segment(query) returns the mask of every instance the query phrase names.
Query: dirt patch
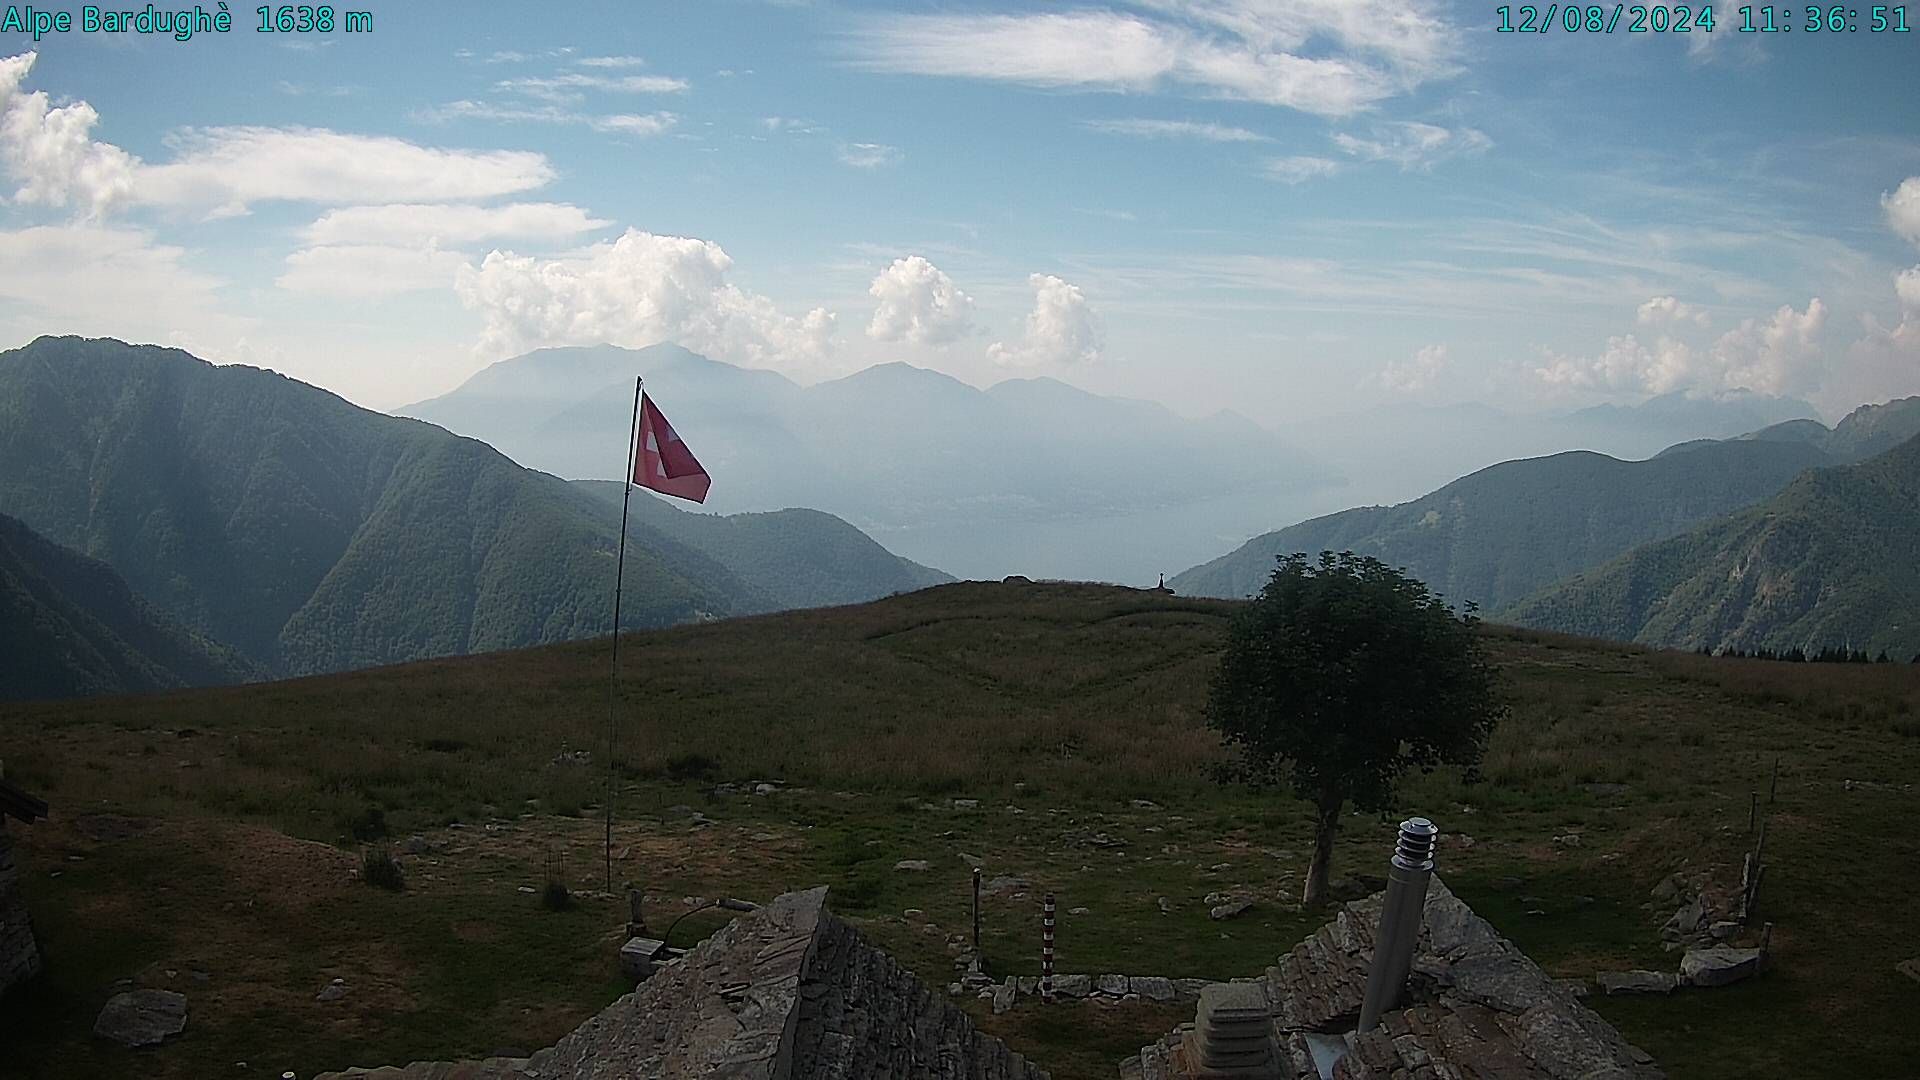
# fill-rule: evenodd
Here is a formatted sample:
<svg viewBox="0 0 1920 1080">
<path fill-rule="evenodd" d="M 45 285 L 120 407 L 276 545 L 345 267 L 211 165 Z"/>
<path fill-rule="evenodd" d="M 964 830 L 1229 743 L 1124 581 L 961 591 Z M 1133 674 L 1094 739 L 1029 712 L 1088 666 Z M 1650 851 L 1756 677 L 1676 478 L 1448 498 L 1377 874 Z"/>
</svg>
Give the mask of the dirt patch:
<svg viewBox="0 0 1920 1080">
<path fill-rule="evenodd" d="M 151 830 L 157 823 L 150 819 L 133 818 L 111 813 L 81 815 L 73 820 L 73 829 L 80 835 L 97 843 L 110 843 L 127 839 Z"/>
</svg>

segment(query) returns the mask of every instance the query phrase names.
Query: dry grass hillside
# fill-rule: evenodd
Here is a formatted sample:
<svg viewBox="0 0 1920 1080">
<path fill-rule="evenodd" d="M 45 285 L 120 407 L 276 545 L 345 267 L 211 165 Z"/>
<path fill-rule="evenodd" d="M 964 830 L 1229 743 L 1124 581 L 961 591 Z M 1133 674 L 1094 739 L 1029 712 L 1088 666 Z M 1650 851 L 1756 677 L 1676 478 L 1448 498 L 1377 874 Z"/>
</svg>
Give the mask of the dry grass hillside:
<svg viewBox="0 0 1920 1080">
<path fill-rule="evenodd" d="M 608 661 L 604 640 L 228 689 L 0 708 L 8 775 L 51 801 L 55 820 L 18 833 L 27 891 L 53 970 L 0 1014 L 0 1042 L 28 1077 L 243 1076 L 535 1048 L 556 1038 L 619 992 L 611 959 L 625 903 L 589 893 L 568 911 L 544 910 L 538 894 L 549 860 L 576 890 L 600 890 Z M 987 898 L 985 956 L 995 973 L 1037 973 L 1038 894 L 1058 894 L 1062 970 L 1218 977 L 1255 974 L 1321 918 L 1294 905 L 1310 846 L 1310 814 L 1287 795 L 1216 787 L 1205 770 L 1219 753 L 1199 714 L 1229 604 L 1093 586 L 967 583 L 852 607 L 751 618 L 634 636 L 622 647 L 615 876 L 644 885 L 657 929 L 698 898 L 830 883 L 835 908 L 939 986 L 950 974 L 949 936 L 966 930 L 969 864 L 1024 881 Z M 1781 760 L 1762 915 L 1773 922 L 1777 969 L 1753 983 L 1656 999 L 1596 999 L 1596 1007 L 1678 1076 L 1895 1075 L 1911 1063 L 1902 1025 L 1920 1009 L 1920 986 L 1894 969 L 1920 949 L 1908 902 L 1920 757 L 1920 667 L 1727 661 L 1488 628 L 1517 705 L 1475 786 L 1441 773 L 1408 783 L 1400 810 L 1431 815 L 1445 832 L 1440 869 L 1456 891 L 1559 976 L 1678 962 L 1661 950 L 1648 890 L 1676 869 L 1733 885 L 1746 846 L 1749 797 Z M 1164 1008 L 1024 1005 L 999 1018 L 971 1002 L 982 1022 L 1065 1077 L 1111 1077 L 1114 1061 L 1175 1020 Z M 183 991 L 190 1023 L 179 1041 L 136 1055 L 91 1039 L 92 1017 L 120 979 Z M 1344 826 L 1335 874 L 1382 872 L 1393 819 L 1351 815 Z M 397 842 L 408 888 L 386 893 L 356 880 L 358 844 Z M 1239 919 L 1211 922 L 1203 897 L 1221 890 L 1257 900 Z M 717 924 L 701 914 L 675 933 L 681 945 Z M 337 976 L 349 989 L 338 1001 L 314 999 Z"/>
</svg>

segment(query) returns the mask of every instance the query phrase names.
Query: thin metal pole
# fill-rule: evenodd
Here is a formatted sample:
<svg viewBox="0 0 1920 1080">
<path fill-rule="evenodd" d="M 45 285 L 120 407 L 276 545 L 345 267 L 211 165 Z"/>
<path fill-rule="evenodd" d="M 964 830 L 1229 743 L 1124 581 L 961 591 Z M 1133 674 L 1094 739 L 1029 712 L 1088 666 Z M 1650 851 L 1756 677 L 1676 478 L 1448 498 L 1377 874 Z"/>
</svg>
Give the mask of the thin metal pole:
<svg viewBox="0 0 1920 1080">
<path fill-rule="evenodd" d="M 1044 893 L 1042 923 L 1042 974 L 1039 987 L 1043 1002 L 1051 1003 L 1054 999 L 1053 965 L 1054 960 L 1055 902 L 1053 893 Z"/>
<path fill-rule="evenodd" d="M 605 808 L 605 858 L 606 892 L 613 893 L 611 858 L 615 764 L 614 760 L 616 729 L 616 697 L 620 632 L 620 611 L 628 511 L 633 475 L 633 463 L 637 438 L 637 426 L 643 382 L 643 378 L 637 376 L 629 438 L 626 470 L 622 478 L 623 490 L 621 526 L 616 568 L 616 586 L 613 606 L 611 660 L 608 697 L 608 736 Z"/>
</svg>

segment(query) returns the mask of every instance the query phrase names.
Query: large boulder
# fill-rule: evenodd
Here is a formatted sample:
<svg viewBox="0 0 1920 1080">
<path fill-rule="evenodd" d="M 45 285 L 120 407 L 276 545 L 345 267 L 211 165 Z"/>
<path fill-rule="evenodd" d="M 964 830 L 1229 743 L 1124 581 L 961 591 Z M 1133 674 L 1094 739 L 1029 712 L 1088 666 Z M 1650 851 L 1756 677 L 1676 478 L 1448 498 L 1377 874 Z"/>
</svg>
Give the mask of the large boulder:
<svg viewBox="0 0 1920 1080">
<path fill-rule="evenodd" d="M 1756 948 L 1719 947 L 1689 950 L 1683 957 L 1681 965 L 1681 977 L 1687 985 L 1704 987 L 1724 985 L 1749 978 L 1759 973 L 1764 955 Z"/>
<path fill-rule="evenodd" d="M 155 989 L 138 989 L 115 994 L 99 1014 L 93 1030 L 96 1036 L 130 1047 L 154 1046 L 185 1029 L 188 1004 L 184 995 L 174 992 Z"/>
</svg>

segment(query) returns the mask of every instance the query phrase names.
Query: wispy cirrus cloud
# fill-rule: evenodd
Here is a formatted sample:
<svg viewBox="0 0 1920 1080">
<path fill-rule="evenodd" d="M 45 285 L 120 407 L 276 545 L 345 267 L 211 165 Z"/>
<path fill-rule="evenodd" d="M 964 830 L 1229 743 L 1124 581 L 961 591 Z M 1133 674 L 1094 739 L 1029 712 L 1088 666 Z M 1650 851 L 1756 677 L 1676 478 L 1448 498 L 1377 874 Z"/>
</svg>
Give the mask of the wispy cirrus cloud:
<svg viewBox="0 0 1920 1080">
<path fill-rule="evenodd" d="M 629 94 L 677 94 L 687 91 L 691 85 L 685 79 L 655 75 L 602 75 L 577 72 L 567 72 L 554 75 L 521 77 L 501 80 L 495 84 L 497 89 L 559 103 L 573 103 L 583 99 L 586 91 Z"/>
<path fill-rule="evenodd" d="M 1452 128 L 1412 121 L 1390 121 L 1373 124 L 1363 136 L 1347 132 L 1336 133 L 1332 140 L 1340 150 L 1363 161 L 1392 163 L 1406 170 L 1425 170 L 1442 161 L 1457 157 L 1483 153 L 1493 145 L 1491 139 L 1480 131 L 1470 128 Z"/>
<path fill-rule="evenodd" d="M 1170 139 L 1189 139 L 1221 143 L 1260 142 L 1271 141 L 1270 137 L 1245 128 L 1208 122 L 1138 118 L 1122 118 L 1086 121 L 1083 125 L 1095 131 L 1139 138 Z"/>
<path fill-rule="evenodd" d="M 904 160 L 904 152 L 894 146 L 876 143 L 856 142 L 844 144 L 838 149 L 838 158 L 842 163 L 854 168 L 873 169 L 895 165 Z"/>
<path fill-rule="evenodd" d="M 1141 92 L 1180 87 L 1200 94 L 1290 108 L 1318 115 L 1345 116 L 1458 70 L 1459 34 L 1428 0 L 1144 0 L 1137 13 L 1092 8 L 1033 14 L 896 15 L 870 18 L 848 39 L 855 65 L 874 71 L 985 79 L 1037 86 Z"/>
<path fill-rule="evenodd" d="M 1341 164 L 1335 160 L 1311 155 L 1295 155 L 1270 159 L 1263 163 L 1262 172 L 1269 179 L 1288 184 L 1299 184 L 1314 179 L 1330 176 L 1341 170 Z"/>
<path fill-rule="evenodd" d="M 679 116 L 666 110 L 643 114 L 597 114 L 551 105 L 511 105 L 488 101 L 460 100 L 416 111 L 413 119 L 428 123 L 440 123 L 465 119 L 506 123 L 531 123 L 588 127 L 598 131 L 648 137 L 666 133 L 678 124 Z"/>
</svg>

